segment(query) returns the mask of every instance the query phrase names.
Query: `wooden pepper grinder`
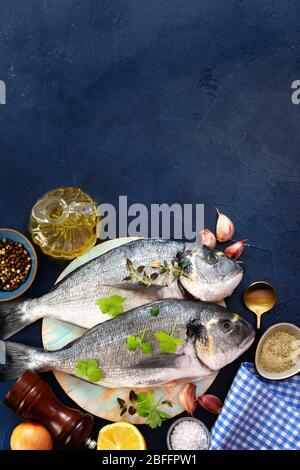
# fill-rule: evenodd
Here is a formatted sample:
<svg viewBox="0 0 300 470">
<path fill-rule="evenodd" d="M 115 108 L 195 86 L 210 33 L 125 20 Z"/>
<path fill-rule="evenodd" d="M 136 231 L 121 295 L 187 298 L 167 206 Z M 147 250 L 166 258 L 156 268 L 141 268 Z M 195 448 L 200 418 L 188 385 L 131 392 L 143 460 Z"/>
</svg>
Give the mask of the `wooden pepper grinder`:
<svg viewBox="0 0 300 470">
<path fill-rule="evenodd" d="M 4 399 L 5 404 L 19 415 L 27 419 L 36 421 L 45 426 L 49 431 L 55 441 L 70 449 L 85 445 L 90 449 L 94 449 L 97 443 L 90 438 L 94 423 L 94 419 L 92 415 L 64 405 L 57 399 L 49 385 L 43 380 L 34 371 L 26 371 L 11 388 Z"/>
</svg>

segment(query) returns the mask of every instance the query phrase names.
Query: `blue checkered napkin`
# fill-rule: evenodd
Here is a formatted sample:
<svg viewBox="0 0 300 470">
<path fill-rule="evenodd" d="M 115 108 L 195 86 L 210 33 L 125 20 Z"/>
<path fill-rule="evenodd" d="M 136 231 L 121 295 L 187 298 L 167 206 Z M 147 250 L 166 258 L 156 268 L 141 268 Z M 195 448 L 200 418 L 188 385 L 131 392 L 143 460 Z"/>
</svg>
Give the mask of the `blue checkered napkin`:
<svg viewBox="0 0 300 470">
<path fill-rule="evenodd" d="M 293 450 L 300 449 L 300 374 L 283 381 L 269 381 L 262 378 L 256 373 L 254 365 L 249 363 L 243 363 L 240 368 L 231 387 L 221 412 L 211 432 L 211 450 Z"/>
</svg>

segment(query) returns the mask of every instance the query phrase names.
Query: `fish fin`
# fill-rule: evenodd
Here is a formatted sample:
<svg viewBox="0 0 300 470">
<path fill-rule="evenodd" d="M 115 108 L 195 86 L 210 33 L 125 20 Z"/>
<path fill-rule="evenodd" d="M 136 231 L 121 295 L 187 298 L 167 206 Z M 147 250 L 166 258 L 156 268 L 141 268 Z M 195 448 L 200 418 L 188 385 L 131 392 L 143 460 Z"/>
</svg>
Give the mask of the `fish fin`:
<svg viewBox="0 0 300 470">
<path fill-rule="evenodd" d="M 5 303 L 0 303 L 0 339 L 6 339 L 13 335 L 34 321 L 33 318 L 25 318 L 24 312 L 22 308 L 24 301 L 12 301 Z"/>
<path fill-rule="evenodd" d="M 123 282 L 125 283 L 108 284 L 104 284 L 104 286 L 118 289 L 131 290 L 138 291 L 143 292 L 141 291 L 148 292 L 156 292 L 161 290 L 167 287 L 166 285 L 162 285 L 154 284 L 148 287 L 143 285 L 131 283 L 129 283 Z"/>
<path fill-rule="evenodd" d="M 3 357 L 0 356 L 0 382 L 10 380 L 14 380 L 20 377 L 25 371 L 29 369 L 34 370 L 39 370 L 40 368 L 37 360 L 34 368 L 32 363 L 35 359 L 35 355 L 39 350 L 36 348 L 34 348 L 17 343 L 0 341 L 0 352 L 3 351 L 4 353 Z M 5 362 L 3 365 L 2 363 L 3 358 Z M 11 358 L 8 363 L 7 358 Z"/>
<path fill-rule="evenodd" d="M 178 368 L 180 365 L 182 359 L 187 356 L 184 354 L 177 354 L 169 353 L 163 354 L 157 354 L 152 356 L 148 358 L 144 358 L 133 366 L 135 368 L 147 369 L 154 368 Z"/>
</svg>

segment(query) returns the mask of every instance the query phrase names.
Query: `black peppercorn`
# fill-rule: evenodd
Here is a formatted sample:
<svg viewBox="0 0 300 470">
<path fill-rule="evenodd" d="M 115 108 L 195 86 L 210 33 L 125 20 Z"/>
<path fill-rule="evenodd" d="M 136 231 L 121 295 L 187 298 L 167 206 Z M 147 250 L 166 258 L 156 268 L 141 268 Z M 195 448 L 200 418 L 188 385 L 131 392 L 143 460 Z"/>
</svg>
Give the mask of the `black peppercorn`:
<svg viewBox="0 0 300 470">
<path fill-rule="evenodd" d="M 29 254 L 22 244 L 13 241 L 9 239 L 0 239 L 0 290 L 5 291 L 13 291 L 19 288 L 23 284 L 25 283 L 30 273 L 31 267 L 31 259 Z"/>
</svg>

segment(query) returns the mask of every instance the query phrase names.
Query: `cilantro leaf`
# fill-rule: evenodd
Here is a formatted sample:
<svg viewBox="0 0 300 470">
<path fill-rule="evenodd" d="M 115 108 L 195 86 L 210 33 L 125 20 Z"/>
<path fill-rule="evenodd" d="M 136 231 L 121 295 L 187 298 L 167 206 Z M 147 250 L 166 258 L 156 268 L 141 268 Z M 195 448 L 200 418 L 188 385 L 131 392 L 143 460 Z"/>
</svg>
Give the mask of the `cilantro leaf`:
<svg viewBox="0 0 300 470">
<path fill-rule="evenodd" d="M 155 305 L 151 307 L 150 311 L 150 315 L 154 317 L 157 317 L 159 314 L 159 306 L 157 305 Z"/>
<path fill-rule="evenodd" d="M 151 429 L 153 429 L 162 425 L 162 421 L 170 418 L 170 415 L 164 412 L 160 411 L 158 407 L 152 407 L 150 412 L 146 420 L 146 424 L 148 424 Z"/>
<path fill-rule="evenodd" d="M 169 414 L 162 411 L 159 411 L 160 417 L 162 420 L 165 420 L 170 418 L 170 415 Z"/>
<path fill-rule="evenodd" d="M 99 299 L 96 301 L 96 305 L 101 309 L 102 313 L 105 313 L 112 316 L 112 317 L 116 317 L 124 312 L 124 305 L 123 305 L 126 299 L 126 297 L 122 297 L 118 295 L 111 295 L 111 296 Z"/>
<path fill-rule="evenodd" d="M 151 407 L 146 405 L 144 405 L 137 408 L 137 414 L 142 417 L 148 417 L 149 414 L 151 410 Z"/>
<path fill-rule="evenodd" d="M 177 350 L 177 345 L 181 344 L 185 341 L 176 338 L 173 336 L 166 333 L 162 331 L 158 331 L 160 332 L 154 333 L 154 335 L 159 342 L 159 347 L 163 353 L 175 353 Z"/>
<path fill-rule="evenodd" d="M 87 367 L 86 361 L 78 361 L 76 365 L 75 372 L 76 375 L 84 377 L 85 375 L 86 377 Z"/>
<path fill-rule="evenodd" d="M 140 346 L 142 341 L 140 337 L 139 336 L 129 335 L 127 339 L 127 345 L 128 349 L 132 351 L 136 351 L 136 349 Z"/>
<path fill-rule="evenodd" d="M 85 361 L 78 361 L 76 365 L 75 372 L 76 375 L 80 377 L 84 377 L 88 378 L 91 382 L 98 382 L 103 375 L 102 369 L 99 367 L 99 363 L 97 359 L 93 358 Z"/>
<path fill-rule="evenodd" d="M 139 393 L 138 392 L 136 401 L 138 404 L 145 403 L 149 405 L 151 405 L 152 402 L 154 397 L 154 393 L 152 391 L 148 391 L 148 392 L 143 393 Z"/>
<path fill-rule="evenodd" d="M 152 341 L 144 341 L 144 337 L 146 332 L 145 328 L 143 332 L 140 336 L 129 335 L 127 338 L 127 348 L 132 351 L 135 352 L 139 347 L 141 350 L 144 354 L 148 354 L 152 352 Z"/>
<path fill-rule="evenodd" d="M 170 418 L 168 414 L 162 411 L 161 411 L 160 407 L 168 403 L 168 406 L 173 405 L 169 401 L 162 398 L 156 401 L 154 399 L 155 396 L 153 391 L 149 391 L 147 392 L 142 392 L 135 395 L 134 400 L 134 407 L 138 415 L 145 418 L 145 423 L 149 425 L 153 429 L 157 427 L 161 426 L 163 420 Z"/>
<path fill-rule="evenodd" d="M 155 408 L 152 408 L 146 420 L 146 424 L 148 424 L 151 429 L 153 429 L 157 427 L 160 427 L 162 423 L 162 419 L 161 419 L 159 410 Z"/>
<path fill-rule="evenodd" d="M 152 352 L 152 342 L 150 341 L 142 343 L 141 344 L 141 349 L 144 354 L 148 354 Z"/>
<path fill-rule="evenodd" d="M 137 413 L 139 416 L 146 417 L 148 416 L 151 410 L 151 406 L 153 401 L 154 395 L 152 391 L 148 391 L 150 392 L 136 394 L 138 395 L 136 400 L 137 406 Z"/>
</svg>

